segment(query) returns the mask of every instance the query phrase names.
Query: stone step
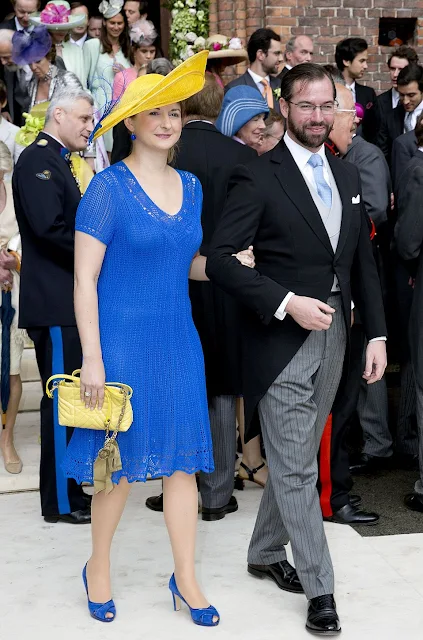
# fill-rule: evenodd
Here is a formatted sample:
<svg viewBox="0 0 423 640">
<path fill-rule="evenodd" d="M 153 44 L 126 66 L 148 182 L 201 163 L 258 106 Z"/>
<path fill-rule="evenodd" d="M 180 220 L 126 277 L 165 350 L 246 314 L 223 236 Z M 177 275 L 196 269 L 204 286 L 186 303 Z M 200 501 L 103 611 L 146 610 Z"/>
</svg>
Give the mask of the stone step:
<svg viewBox="0 0 423 640">
<path fill-rule="evenodd" d="M 19 412 L 28 412 L 39 411 L 40 407 L 40 402 L 43 394 L 41 382 L 38 380 L 34 381 L 28 382 L 23 382 L 23 391 L 21 401 L 19 407 Z"/>
<path fill-rule="evenodd" d="M 34 348 L 25 348 L 23 353 L 21 365 L 21 378 L 24 383 L 33 381 L 40 380 L 40 377 L 36 360 Z"/>
</svg>

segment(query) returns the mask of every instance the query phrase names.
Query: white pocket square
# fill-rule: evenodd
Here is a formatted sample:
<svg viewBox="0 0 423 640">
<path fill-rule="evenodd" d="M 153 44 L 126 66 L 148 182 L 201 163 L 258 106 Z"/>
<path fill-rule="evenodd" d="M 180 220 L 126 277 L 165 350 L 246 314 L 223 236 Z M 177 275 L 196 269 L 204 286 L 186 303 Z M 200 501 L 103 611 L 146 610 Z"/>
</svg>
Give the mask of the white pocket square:
<svg viewBox="0 0 423 640">
<path fill-rule="evenodd" d="M 360 195 L 358 194 L 357 196 L 353 197 L 352 198 L 352 204 L 359 204 L 360 202 Z"/>
</svg>

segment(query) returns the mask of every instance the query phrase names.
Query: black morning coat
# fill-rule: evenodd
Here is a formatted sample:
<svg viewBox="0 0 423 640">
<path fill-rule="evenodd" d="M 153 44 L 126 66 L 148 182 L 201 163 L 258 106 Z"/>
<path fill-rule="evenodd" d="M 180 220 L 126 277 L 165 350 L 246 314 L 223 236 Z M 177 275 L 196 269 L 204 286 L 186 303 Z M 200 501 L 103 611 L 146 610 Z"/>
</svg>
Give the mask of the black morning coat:
<svg viewBox="0 0 423 640">
<path fill-rule="evenodd" d="M 206 268 L 208 276 L 217 284 L 249 308 L 244 317 L 243 378 L 247 440 L 259 432 L 258 420 L 254 420 L 258 403 L 272 383 L 294 356 L 309 334 L 288 315 L 282 322 L 273 316 L 289 291 L 325 301 L 329 298 L 335 274 L 339 281 L 346 325 L 349 336 L 352 298 L 361 315 L 367 339 L 386 335 L 386 329 L 381 289 L 369 235 L 368 219 L 362 202 L 359 172 L 353 165 L 336 158 L 326 151 L 328 160 L 338 187 L 343 206 L 342 224 L 337 249 L 334 253 L 326 230 L 303 177 L 283 140 L 272 151 L 244 166 L 238 166 L 232 175 L 229 185 L 228 198 L 210 247 Z M 256 269 L 243 267 L 231 254 L 250 244 L 254 245 Z"/>
<path fill-rule="evenodd" d="M 20 291 L 19 326 L 24 328 L 58 326 L 76 326 L 73 299 L 74 271 L 74 232 L 76 211 L 81 198 L 81 194 L 67 162 L 61 155 L 62 145 L 47 134 L 40 133 L 35 142 L 22 152 L 13 174 L 13 193 L 16 216 L 21 236 L 22 246 L 22 259 Z"/>
<path fill-rule="evenodd" d="M 237 395 L 241 393 L 241 333 L 242 311 L 240 315 L 238 302 L 218 287 L 209 282 L 200 282 L 190 281 L 189 286 L 193 317 L 203 348 L 205 363 L 207 388 L 209 397 L 220 395 Z M 184 126 L 178 146 L 175 167 L 192 173 L 197 176 L 201 183 L 203 191 L 203 202 L 201 219 L 203 238 L 200 250 L 201 255 L 208 256 L 211 238 L 218 223 L 224 206 L 229 178 L 236 165 L 241 163 L 246 164 L 257 157 L 257 153 L 252 149 L 221 134 L 212 124 L 193 120 Z"/>
</svg>

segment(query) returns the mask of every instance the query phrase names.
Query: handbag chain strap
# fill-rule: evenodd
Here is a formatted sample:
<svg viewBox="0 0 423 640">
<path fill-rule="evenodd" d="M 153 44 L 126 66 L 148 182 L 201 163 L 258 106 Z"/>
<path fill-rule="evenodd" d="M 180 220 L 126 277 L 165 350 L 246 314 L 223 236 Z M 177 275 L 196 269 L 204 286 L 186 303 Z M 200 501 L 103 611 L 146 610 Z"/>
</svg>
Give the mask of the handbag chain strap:
<svg viewBox="0 0 423 640">
<path fill-rule="evenodd" d="M 110 455 L 110 448 L 107 446 L 111 443 L 116 440 L 119 430 L 123 420 L 126 408 L 127 402 L 127 393 L 126 389 L 122 388 L 121 391 L 123 395 L 123 399 L 121 411 L 118 420 L 117 424 L 115 428 L 110 429 L 110 420 L 108 420 L 106 424 L 105 437 L 104 445 L 98 454 L 99 458 L 102 459 L 108 458 Z M 109 434 L 112 429 L 113 432 L 111 436 Z"/>
</svg>

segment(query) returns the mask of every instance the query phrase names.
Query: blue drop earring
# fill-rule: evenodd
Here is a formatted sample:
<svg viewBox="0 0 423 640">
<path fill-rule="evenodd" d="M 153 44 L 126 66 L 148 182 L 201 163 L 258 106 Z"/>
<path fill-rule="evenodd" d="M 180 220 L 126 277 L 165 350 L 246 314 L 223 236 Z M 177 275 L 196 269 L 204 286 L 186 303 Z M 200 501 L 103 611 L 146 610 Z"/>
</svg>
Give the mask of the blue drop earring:
<svg viewBox="0 0 423 640">
<path fill-rule="evenodd" d="M 131 137 L 130 135 L 132 141 L 134 141 L 136 139 L 136 135 L 135 133 L 131 133 Z"/>
</svg>

